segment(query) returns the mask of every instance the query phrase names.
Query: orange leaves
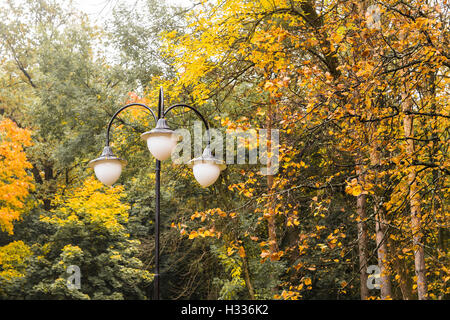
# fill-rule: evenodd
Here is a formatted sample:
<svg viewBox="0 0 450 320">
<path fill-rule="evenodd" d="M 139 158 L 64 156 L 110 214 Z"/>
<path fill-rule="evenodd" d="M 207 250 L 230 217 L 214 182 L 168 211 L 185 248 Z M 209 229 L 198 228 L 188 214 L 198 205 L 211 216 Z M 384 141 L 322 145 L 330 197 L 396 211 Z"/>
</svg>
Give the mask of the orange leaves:
<svg viewBox="0 0 450 320">
<path fill-rule="evenodd" d="M 277 294 L 273 297 L 276 299 L 291 300 L 298 300 L 301 296 L 301 291 L 306 289 L 307 290 L 311 290 L 312 288 L 312 281 L 310 277 L 303 277 L 300 284 L 296 285 L 290 285 L 288 289 L 289 290 L 283 290 L 281 294 Z"/>
<path fill-rule="evenodd" d="M 270 258 L 271 261 L 276 261 L 280 260 L 280 258 L 284 255 L 284 251 L 279 251 L 271 253 L 270 251 L 266 250 L 262 250 L 262 251 L 260 255 L 263 260 L 263 262 L 266 258 Z"/>
<path fill-rule="evenodd" d="M 191 239 L 193 239 L 197 237 L 198 236 L 198 232 L 197 231 L 193 231 L 189 234 L 188 238 Z"/>
<path fill-rule="evenodd" d="M 346 192 L 354 196 L 359 196 L 362 192 L 362 187 L 359 185 L 355 185 L 353 186 L 347 186 L 346 188 Z"/>
<path fill-rule="evenodd" d="M 207 217 L 212 217 L 215 215 L 219 216 L 220 217 L 224 217 L 231 216 L 231 212 L 230 214 L 227 214 L 226 212 L 219 208 L 215 208 L 200 212 L 196 212 L 192 215 L 191 216 L 191 220 L 193 220 L 199 218 L 201 219 L 201 222 L 204 222 Z"/>
<path fill-rule="evenodd" d="M 258 27 L 253 30 L 251 38 L 248 34 L 248 25 L 254 23 L 253 19 L 264 12 L 267 8 L 261 1 L 242 3 L 244 2 L 231 0 L 223 3 L 212 11 L 210 6 L 205 4 L 199 6 L 189 15 L 190 27 L 182 35 L 175 32 L 169 32 L 164 35 L 165 45 L 163 49 L 167 56 L 174 60 L 175 69 L 179 70 L 175 85 L 177 88 L 192 87 L 192 96 L 197 103 L 203 103 L 214 89 L 222 84 L 221 80 L 211 80 L 210 73 L 222 73 L 223 66 L 228 66 L 237 64 L 244 65 L 253 65 L 257 69 L 268 74 L 272 72 L 278 73 L 288 68 L 291 62 L 285 49 L 286 43 L 298 43 L 297 39 L 290 32 L 287 28 L 281 26 L 273 20 L 269 23 L 263 22 L 268 27 Z M 279 15 L 289 23 L 293 22 L 289 15 Z M 287 6 L 287 3 L 278 1 L 275 6 L 280 7 Z M 288 78 L 284 77 L 280 80 L 286 85 Z M 243 42 L 242 39 L 249 39 Z"/>
<path fill-rule="evenodd" d="M 312 283 L 311 278 L 307 277 L 308 278 L 304 278 L 303 281 L 305 285 L 310 286 Z"/>
<path fill-rule="evenodd" d="M 188 237 L 190 239 L 194 239 L 198 237 L 203 237 L 201 238 L 210 237 L 220 237 L 220 233 L 215 232 L 215 230 L 211 228 L 212 229 L 206 229 L 202 228 L 200 229 L 191 231 L 191 232 Z"/>
<path fill-rule="evenodd" d="M 354 196 L 358 196 L 361 194 L 367 194 L 368 192 L 364 190 L 362 185 L 360 184 L 356 178 L 355 178 L 348 182 L 345 190 L 348 194 L 350 194 Z"/>
<path fill-rule="evenodd" d="M 245 250 L 243 246 L 240 246 L 238 252 L 239 256 L 242 258 L 243 258 L 247 255 L 246 254 Z"/>
<path fill-rule="evenodd" d="M 188 238 L 192 240 L 199 237 L 202 238 L 211 237 L 219 239 L 223 233 L 219 231 L 214 228 L 214 222 L 216 218 L 229 218 L 233 219 L 237 216 L 236 212 L 226 212 L 219 208 L 215 208 L 204 211 L 197 211 L 190 216 L 192 221 L 199 219 L 201 223 L 206 221 L 211 222 L 213 225 L 211 228 L 204 227 L 194 230 L 189 233 Z M 188 228 L 187 224 L 177 223 L 179 224 L 172 223 L 171 227 L 179 230 L 181 235 L 187 234 L 186 228 Z"/>
<path fill-rule="evenodd" d="M 129 100 L 126 101 L 126 104 L 133 103 L 138 103 L 147 104 L 147 106 L 150 102 L 149 99 L 144 97 L 144 98 L 139 97 L 135 92 L 128 92 Z"/>
<path fill-rule="evenodd" d="M 193 221 L 200 218 L 200 222 L 205 222 L 206 220 L 214 222 L 216 217 L 223 218 L 229 217 L 233 219 L 236 217 L 236 213 L 232 212 L 228 213 L 219 208 L 215 208 L 200 212 L 196 212 L 189 217 Z M 220 238 L 222 233 L 216 230 L 214 226 L 209 228 L 205 227 L 190 231 L 188 237 L 190 239 L 210 237 Z M 171 227 L 179 230 L 181 235 L 185 235 L 189 232 L 185 230 L 189 227 L 183 223 L 177 223 L 179 224 L 172 223 Z"/>
<path fill-rule="evenodd" d="M 24 202 L 30 191 L 33 188 L 32 179 L 26 172 L 31 166 L 27 159 L 24 148 L 31 145 L 31 134 L 28 130 L 19 128 L 13 121 L 6 118 L 0 121 L 0 230 L 13 234 L 13 222 L 20 219 L 20 215 L 24 206 Z M 0 277 L 9 280 L 14 278 L 23 276 L 26 267 L 24 263 L 25 259 L 32 254 L 28 246 L 21 241 L 14 241 L 5 246 L 0 247 Z"/>
<path fill-rule="evenodd" d="M 282 93 L 281 95 L 280 89 L 283 88 L 288 87 L 288 86 L 290 82 L 290 77 L 286 76 L 285 76 L 280 79 L 278 78 L 270 80 L 265 82 L 263 87 L 265 91 L 269 92 L 272 97 L 277 97 L 275 98 L 281 97 Z"/>
<path fill-rule="evenodd" d="M 12 222 L 20 218 L 20 211 L 24 206 L 24 202 L 30 191 L 33 187 L 31 176 L 27 174 L 26 169 L 30 169 L 31 165 L 28 161 L 25 153 L 24 148 L 31 145 L 31 134 L 28 130 L 19 128 L 13 121 L 6 118 L 0 121 L 0 230 L 13 234 L 13 226 Z"/>
<path fill-rule="evenodd" d="M 404 174 L 417 168 L 409 160 L 403 146 L 401 124 L 405 115 L 398 110 L 401 91 L 405 88 L 417 103 L 417 110 L 432 113 L 431 106 L 444 115 L 449 98 L 444 91 L 448 86 L 448 75 L 441 69 L 445 58 L 438 52 L 445 52 L 439 40 L 441 36 L 432 17 L 417 15 L 414 21 L 387 8 L 383 8 L 382 30 L 369 30 L 363 14 L 344 3 L 328 2 L 322 10 L 329 13 L 314 20 L 314 28 L 301 16 L 287 13 L 293 5 L 286 1 L 251 1 L 243 3 L 235 0 L 225 0 L 219 6 L 205 7 L 192 13 L 190 29 L 184 34 L 169 33 L 165 36 L 169 43 L 167 52 L 175 61 L 175 69 L 183 69 L 174 81 L 174 87 L 191 89 L 195 100 L 199 97 L 218 97 L 225 83 L 237 84 L 230 96 L 245 101 L 254 101 L 254 108 L 247 115 L 250 119 L 236 121 L 229 113 L 218 119 L 225 128 L 249 130 L 248 124 L 262 123 L 262 119 L 270 116 L 268 105 L 275 114 L 273 125 L 278 126 L 283 134 L 281 147 L 292 146 L 292 152 L 280 150 L 280 175 L 274 177 L 270 184 L 272 191 L 267 193 L 267 184 L 262 177 L 245 172 L 227 187 L 245 203 L 255 204 L 255 210 L 245 205 L 240 213 L 217 211 L 194 212 L 186 224 L 208 223 L 207 227 L 186 231 L 187 225 L 179 226 L 180 232 L 191 239 L 209 237 L 225 218 L 233 229 L 242 216 L 255 214 L 259 227 L 274 219 L 277 228 L 282 226 L 289 232 L 299 230 L 301 235 L 290 249 L 302 256 L 310 255 L 313 251 L 333 264 L 346 256 L 344 233 L 335 226 L 328 225 L 324 220 L 337 212 L 343 219 L 353 208 L 335 201 L 335 197 L 326 191 L 346 182 L 345 192 L 355 198 L 366 194 L 369 202 L 377 192 L 386 191 L 386 186 L 392 187 L 392 192 L 383 192 L 387 197 L 381 205 L 389 212 L 400 212 L 408 189 Z M 418 143 L 418 159 L 444 167 L 447 162 L 442 150 L 429 159 L 434 149 L 444 149 L 445 131 L 448 126 L 447 120 L 423 116 L 418 118 L 415 138 L 426 141 L 435 133 L 441 142 Z M 312 154 L 299 155 L 304 137 L 315 137 L 307 132 L 312 128 L 317 129 L 320 148 Z M 285 244 L 281 244 L 283 251 L 269 250 L 270 244 L 261 242 L 260 258 L 276 261 L 288 256 Z M 308 185 L 318 191 L 304 190 L 306 199 L 301 206 L 290 199 L 289 190 L 296 190 L 298 184 Z M 370 145 L 376 143 L 386 158 L 375 164 L 370 164 Z M 240 243 L 228 244 L 228 255 L 251 255 Z M 311 5 L 310 16 L 319 11 L 315 2 L 298 2 L 301 8 Z M 362 175 L 355 179 L 352 169 L 356 162 L 361 168 Z M 436 89 L 436 96 L 428 100 L 423 97 L 430 88 Z M 438 74 L 438 80 L 428 87 L 427 82 L 430 74 Z M 283 294 L 285 298 L 294 297 L 296 288 L 292 287 Z M 307 289 L 312 283 L 311 278 L 305 278 L 301 285 Z M 252 232 L 250 239 L 259 242 L 261 233 Z M 424 167 L 423 174 L 417 177 L 417 183 L 426 183 Z M 250 84 L 242 95 L 241 81 Z M 425 185 L 421 193 L 434 187 Z M 296 263 L 299 269 L 313 271 Z M 441 224 L 445 220 L 434 212 Z M 226 236 L 235 235 L 224 228 Z"/>
</svg>

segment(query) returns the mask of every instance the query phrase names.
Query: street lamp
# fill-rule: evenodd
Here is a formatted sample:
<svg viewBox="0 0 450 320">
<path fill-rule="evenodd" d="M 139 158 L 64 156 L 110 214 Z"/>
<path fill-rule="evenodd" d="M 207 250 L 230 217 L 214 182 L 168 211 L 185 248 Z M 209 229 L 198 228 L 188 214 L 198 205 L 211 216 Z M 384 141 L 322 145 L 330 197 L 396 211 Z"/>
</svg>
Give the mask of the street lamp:
<svg viewBox="0 0 450 320">
<path fill-rule="evenodd" d="M 101 155 L 97 158 L 89 162 L 89 167 L 93 168 L 96 176 L 102 183 L 109 186 L 113 185 L 119 178 L 123 168 L 127 164 L 126 160 L 119 158 L 114 155 L 110 146 L 110 132 L 113 121 L 123 110 L 133 106 L 139 106 L 144 108 L 150 112 L 156 124 L 155 128 L 142 134 L 141 138 L 147 142 L 147 146 L 152 155 L 156 158 L 155 177 L 155 264 L 154 295 L 156 300 L 160 299 L 159 280 L 159 245 L 160 223 L 160 181 L 161 161 L 167 160 L 171 155 L 177 143 L 181 137 L 168 126 L 165 116 L 172 110 L 180 107 L 189 109 L 195 112 L 203 122 L 206 128 L 208 135 L 208 143 L 201 156 L 188 162 L 188 166 L 193 170 L 194 177 L 202 187 L 207 187 L 213 184 L 217 179 L 226 166 L 223 161 L 216 158 L 212 155 L 210 147 L 211 138 L 209 130 L 209 125 L 201 113 L 193 107 L 186 104 L 174 104 L 164 111 L 164 102 L 163 89 L 160 87 L 157 117 L 147 105 L 139 103 L 132 103 L 124 106 L 117 110 L 110 120 L 107 128 L 106 139 L 106 144 Z"/>
</svg>

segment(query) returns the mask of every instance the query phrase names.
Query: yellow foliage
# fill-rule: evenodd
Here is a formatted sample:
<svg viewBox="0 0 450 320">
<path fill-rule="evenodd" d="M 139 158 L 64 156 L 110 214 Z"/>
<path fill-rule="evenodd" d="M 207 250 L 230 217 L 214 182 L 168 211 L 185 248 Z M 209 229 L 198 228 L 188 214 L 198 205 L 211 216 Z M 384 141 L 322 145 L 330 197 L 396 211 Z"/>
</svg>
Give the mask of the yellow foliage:
<svg viewBox="0 0 450 320">
<path fill-rule="evenodd" d="M 0 121 L 0 230 L 13 234 L 13 221 L 20 219 L 20 215 L 24 205 L 24 201 L 33 187 L 31 175 L 30 177 L 25 169 L 31 169 L 31 165 L 28 161 L 23 148 L 31 145 L 31 134 L 28 130 L 19 128 L 13 121 L 6 118 Z"/>
<path fill-rule="evenodd" d="M 83 185 L 63 193 L 61 191 L 55 198 L 54 204 L 57 208 L 52 211 L 52 216 L 41 216 L 41 220 L 46 222 L 63 226 L 70 224 L 90 225 L 99 230 L 106 230 L 112 233 L 120 232 L 124 230 L 123 224 L 128 221 L 128 214 L 129 206 L 120 201 L 125 195 L 122 186 L 117 186 L 113 188 L 106 187 L 94 177 L 90 177 L 84 181 Z"/>
<path fill-rule="evenodd" d="M 416 248 L 409 243 L 412 232 L 403 215 L 411 189 L 408 177 L 414 173 L 414 180 L 420 187 L 416 197 L 422 196 L 423 210 L 420 223 L 429 235 L 435 237 L 441 229 L 448 227 L 448 214 L 441 199 L 448 199 L 445 176 L 449 162 L 446 156 L 448 141 L 448 58 L 444 55 L 446 43 L 438 40 L 442 37 L 437 11 L 430 10 L 413 19 L 398 15 L 398 9 L 383 8 L 383 19 L 389 23 L 380 30 L 371 30 L 356 8 L 359 2 L 343 3 L 334 1 L 318 4 L 313 1 L 247 1 L 225 0 L 219 3 L 203 1 L 191 13 L 189 27 L 184 34 L 166 33 L 165 53 L 173 60 L 178 71 L 177 77 L 168 83 L 176 96 L 187 87 L 192 98 L 199 104 L 204 103 L 211 95 L 227 86 L 223 83 L 238 76 L 227 74 L 228 70 L 238 70 L 244 73 L 243 79 L 254 77 L 260 83 L 251 88 L 265 98 L 258 101 L 260 105 L 270 104 L 283 119 L 279 124 L 287 135 L 297 134 L 306 128 L 328 128 L 322 133 L 334 139 L 332 149 L 352 156 L 361 167 L 359 173 L 347 180 L 346 193 L 356 197 L 366 194 L 368 200 L 377 199 L 381 193 L 385 198 L 379 204 L 385 208 L 391 226 L 390 241 L 407 243 L 404 253 L 399 247 L 393 248 L 392 257 L 402 255 L 411 258 Z M 274 202 L 271 196 L 258 196 L 259 185 L 248 178 L 245 182 L 230 184 L 228 189 L 255 200 L 260 206 L 254 212 L 268 217 L 285 214 L 287 218 L 286 225 L 293 228 L 300 225 L 293 208 L 283 208 L 287 202 L 279 191 Z M 273 187 L 276 191 L 298 188 L 290 183 L 289 177 L 298 177 L 300 168 L 308 169 L 308 165 L 280 146 L 281 167 L 287 175 L 273 177 Z M 405 149 L 412 143 L 406 137 L 402 124 L 407 117 L 397 101 L 404 91 L 414 100 L 417 113 L 411 138 L 418 141 L 413 155 Z M 346 236 L 336 229 L 326 242 L 316 245 L 324 253 L 344 246 L 339 240 Z M 330 207 L 326 201 L 312 196 L 311 210 L 317 219 L 324 218 Z M 215 119 L 228 129 L 238 126 L 238 121 L 224 117 Z M 442 270 L 442 262 L 431 258 L 427 261 L 427 270 Z M 328 149 L 323 149 L 324 160 L 317 166 L 327 168 L 335 164 L 327 155 Z M 296 298 L 298 288 L 290 288 L 281 294 L 280 298 Z M 200 218 L 202 222 L 211 217 L 203 213 L 194 213 L 192 220 Z M 267 250 L 263 250 L 260 258 L 280 258 Z M 346 173 L 342 171 L 326 178 L 326 183 L 333 184 L 332 180 Z M 379 161 L 372 160 L 372 150 L 381 150 Z M 443 290 L 432 279 L 429 284 L 430 290 Z M 320 178 L 315 176 L 311 184 L 321 190 Z M 442 195 L 434 195 L 434 184 L 439 184 Z M 403 57 L 390 61 L 380 59 L 381 56 Z M 264 110 L 254 108 L 255 115 L 267 115 Z M 293 103 L 295 108 L 284 110 L 283 104 Z M 299 246 L 301 254 L 308 245 L 302 242 Z M 330 128 L 323 126 L 329 122 L 337 124 Z M 413 12 L 417 9 L 413 3 L 410 8 Z M 197 230 L 191 238 L 201 235 Z M 230 254 L 234 254 L 236 248 L 230 248 Z M 435 240 L 422 239 L 429 244 Z M 437 75 L 435 80 L 430 79 L 430 75 Z M 439 281 L 444 276 L 439 272 Z M 340 250 L 342 259 L 345 251 Z"/>
<path fill-rule="evenodd" d="M 0 248 L 0 277 L 9 280 L 15 278 L 24 276 L 25 268 L 24 262 L 27 257 L 31 256 L 32 253 L 29 247 L 22 241 L 14 241 Z"/>
</svg>

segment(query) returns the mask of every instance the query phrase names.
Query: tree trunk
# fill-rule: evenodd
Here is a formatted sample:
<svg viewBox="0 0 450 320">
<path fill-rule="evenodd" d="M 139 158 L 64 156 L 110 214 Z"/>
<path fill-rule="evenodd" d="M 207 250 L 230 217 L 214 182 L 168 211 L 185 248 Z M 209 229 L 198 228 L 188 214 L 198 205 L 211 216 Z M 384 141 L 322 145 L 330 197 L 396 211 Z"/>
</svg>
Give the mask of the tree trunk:
<svg viewBox="0 0 450 320">
<path fill-rule="evenodd" d="M 376 211 L 375 217 L 376 221 L 376 239 L 377 249 L 378 265 L 380 269 L 381 289 L 381 299 L 387 299 L 392 297 L 391 290 L 391 285 L 389 272 L 386 266 L 387 260 L 387 241 L 385 221 L 384 216 L 384 211 L 379 207 L 375 209 Z M 375 208 L 379 205 L 375 204 Z"/>
<path fill-rule="evenodd" d="M 255 294 L 253 286 L 251 280 L 249 267 L 248 263 L 248 259 L 246 255 L 242 258 L 243 265 L 244 277 L 244 279 L 245 283 L 248 290 L 249 294 L 251 300 L 255 300 Z"/>
<path fill-rule="evenodd" d="M 417 279 L 417 288 L 419 300 L 427 300 L 427 288 L 426 273 L 424 251 L 422 240 L 421 216 L 420 197 L 417 181 L 417 174 L 414 167 L 410 165 L 408 176 L 410 213 L 411 221 L 411 228 L 413 237 L 415 272 Z M 405 113 L 403 121 L 404 130 L 404 134 L 406 141 L 406 147 L 407 159 L 412 162 L 415 158 L 415 146 L 413 138 L 414 136 L 414 123 L 413 125 L 414 116 L 410 113 L 412 110 L 412 102 L 406 90 L 402 94 L 402 111 Z"/>
<path fill-rule="evenodd" d="M 360 220 L 358 223 L 358 238 L 359 256 L 360 278 L 360 286 L 361 300 L 367 300 L 369 296 L 369 290 L 367 286 L 368 274 L 367 275 L 368 256 L 367 251 L 368 253 L 367 246 L 368 242 L 367 229 L 366 218 L 367 220 L 366 205 L 366 194 L 362 194 L 357 197 L 357 212 Z"/>
<path fill-rule="evenodd" d="M 366 198 L 366 194 L 360 194 L 357 198 L 357 213 L 359 218 L 358 225 L 358 246 L 359 252 L 360 284 L 360 288 L 361 300 L 367 300 L 369 296 L 369 290 L 367 284 L 368 276 L 367 272 L 368 258 L 368 244 L 367 225 Z M 357 172 L 360 180 L 362 180 L 361 171 L 358 167 Z"/>
<path fill-rule="evenodd" d="M 361 193 L 357 198 L 357 213 L 359 218 L 358 225 L 358 239 L 360 278 L 360 290 L 361 300 L 367 300 L 369 296 L 369 289 L 367 284 L 368 276 L 367 272 L 368 260 L 368 244 L 367 221 L 368 216 L 367 214 L 366 207 L 367 197 L 366 193 Z M 359 13 L 360 19 L 361 24 L 367 5 L 367 1 L 363 0 L 359 2 L 357 9 Z M 360 166 L 356 168 L 359 182 L 364 182 L 364 177 Z M 362 163 L 363 161 L 360 154 L 358 157 L 359 162 Z M 356 96 L 360 97 L 360 93 L 356 92 Z"/>
<path fill-rule="evenodd" d="M 394 261 L 393 262 L 393 266 L 395 270 L 396 275 L 400 276 L 399 277 L 399 286 L 401 291 L 402 297 L 405 300 L 411 300 L 413 299 L 412 288 L 412 280 L 410 276 L 407 268 L 405 264 L 405 260 L 400 259 L 395 257 L 393 257 Z"/>
<path fill-rule="evenodd" d="M 277 238 L 276 234 L 275 215 L 273 190 L 273 176 L 268 171 L 267 180 L 267 185 L 269 197 L 268 200 L 268 214 L 267 218 L 268 222 L 268 233 L 270 252 L 272 254 L 278 252 Z M 269 104 L 267 117 L 266 121 L 267 131 L 267 153 L 268 151 L 267 160 L 267 168 L 272 168 L 272 158 L 270 154 L 272 150 L 271 142 L 272 116 L 272 107 L 270 102 Z"/>
<path fill-rule="evenodd" d="M 376 223 L 375 225 L 376 229 L 376 239 L 377 249 L 378 265 L 380 269 L 381 291 L 381 299 L 387 299 L 392 298 L 390 275 L 387 266 L 386 267 L 388 257 L 387 238 L 387 223 L 383 205 L 383 201 L 376 189 L 373 199 L 374 201 L 374 211 Z M 378 171 L 381 163 L 380 154 L 376 141 L 372 141 L 372 147 L 370 156 L 371 164 L 375 171 Z M 377 186 L 381 183 L 377 182 Z"/>
<path fill-rule="evenodd" d="M 438 169 L 434 168 L 432 171 L 432 183 L 433 187 L 432 198 L 432 208 L 433 216 L 437 216 L 439 211 L 442 209 L 439 200 L 439 196 L 438 196 L 442 189 L 442 180 Z M 434 116 L 430 124 L 431 135 L 432 141 L 432 147 L 429 154 L 429 163 L 434 163 L 437 161 L 435 157 L 438 153 L 439 149 L 438 136 L 437 131 L 440 124 L 437 116 Z M 431 114 L 437 114 L 436 89 L 436 73 L 430 73 L 429 77 L 429 84 L 426 93 L 429 97 L 431 106 Z M 446 245 L 446 239 L 448 236 L 447 229 L 442 227 L 438 227 L 438 246 L 441 250 L 445 252 L 447 250 Z"/>
</svg>

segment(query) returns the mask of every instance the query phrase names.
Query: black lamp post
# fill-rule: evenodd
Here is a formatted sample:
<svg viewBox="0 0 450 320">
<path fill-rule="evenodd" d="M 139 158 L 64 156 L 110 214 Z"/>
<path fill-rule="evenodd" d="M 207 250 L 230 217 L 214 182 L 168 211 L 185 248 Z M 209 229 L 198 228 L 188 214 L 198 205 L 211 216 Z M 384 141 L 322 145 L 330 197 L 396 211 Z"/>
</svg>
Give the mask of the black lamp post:
<svg viewBox="0 0 450 320">
<path fill-rule="evenodd" d="M 142 139 L 146 140 L 149 150 L 156 159 L 155 180 L 155 262 L 154 295 L 155 299 L 159 301 L 160 295 L 160 290 L 159 286 L 160 274 L 159 258 L 160 250 L 159 244 L 160 226 L 160 181 L 161 161 L 168 159 L 180 138 L 167 124 L 165 117 L 171 110 L 178 107 L 187 108 L 195 112 L 205 125 L 208 135 L 208 142 L 201 157 L 190 160 L 188 165 L 193 168 L 195 178 L 203 187 L 207 187 L 216 181 L 221 171 L 226 167 L 223 161 L 213 157 L 211 153 L 210 146 L 211 138 L 209 130 L 209 125 L 201 113 L 193 107 L 186 104 L 174 104 L 164 111 L 164 102 L 163 89 L 160 88 L 158 108 L 157 116 L 147 105 L 139 103 L 132 103 L 124 106 L 117 110 L 110 120 L 107 128 L 106 139 L 106 144 L 100 157 L 89 162 L 89 166 L 93 168 L 98 179 L 103 183 L 110 186 L 115 183 L 120 176 L 123 167 L 127 164 L 126 160 L 119 158 L 114 155 L 110 146 L 110 132 L 113 121 L 121 112 L 130 107 L 135 106 L 139 106 L 148 110 L 155 120 L 156 126 L 155 128 L 141 135 Z"/>
</svg>

